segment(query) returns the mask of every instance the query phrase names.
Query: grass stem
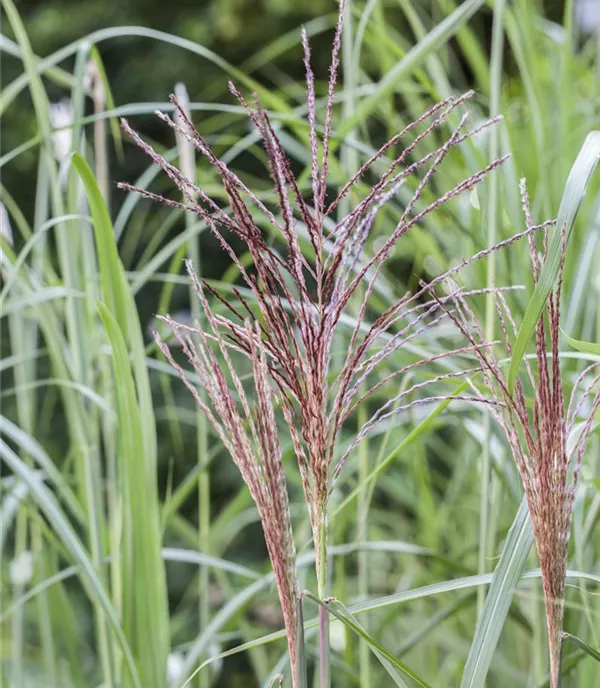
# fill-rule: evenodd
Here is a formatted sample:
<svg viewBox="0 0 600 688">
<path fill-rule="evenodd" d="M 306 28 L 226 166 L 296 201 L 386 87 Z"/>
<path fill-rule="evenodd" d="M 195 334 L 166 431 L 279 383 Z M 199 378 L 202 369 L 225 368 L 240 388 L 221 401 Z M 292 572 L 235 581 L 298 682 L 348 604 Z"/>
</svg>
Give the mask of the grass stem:
<svg viewBox="0 0 600 688">
<path fill-rule="evenodd" d="M 319 688 L 330 688 L 331 683 L 330 664 L 330 653 L 329 622 L 328 613 L 325 607 L 319 606 Z M 318 596 L 323 602 L 327 596 L 327 520 L 326 512 L 323 510 L 320 523 L 319 544 L 320 550 L 317 571 Z"/>
<path fill-rule="evenodd" d="M 489 530 L 492 470 L 490 453 L 491 445 L 491 417 L 485 410 L 483 415 L 484 437 L 480 486 L 480 503 L 478 573 L 483 575 L 486 571 L 488 554 L 493 544 Z M 490 93 L 489 116 L 494 117 L 500 114 L 501 103 L 504 30 L 504 14 L 505 0 L 497 0 L 494 5 L 490 70 Z M 498 239 L 498 217 L 499 175 L 492 175 L 489 181 L 489 191 L 487 211 L 487 244 L 491 246 L 496 244 Z M 493 292 L 489 292 L 486 298 L 485 334 L 487 341 L 492 341 L 494 337 L 495 309 Z M 486 286 L 489 290 L 494 286 L 496 278 L 496 256 L 495 252 L 488 257 Z M 489 147 L 489 154 L 494 160 L 499 154 L 499 131 L 494 127 L 490 132 Z M 477 606 L 478 616 L 481 615 L 485 598 L 485 588 L 480 587 L 477 594 Z"/>
</svg>

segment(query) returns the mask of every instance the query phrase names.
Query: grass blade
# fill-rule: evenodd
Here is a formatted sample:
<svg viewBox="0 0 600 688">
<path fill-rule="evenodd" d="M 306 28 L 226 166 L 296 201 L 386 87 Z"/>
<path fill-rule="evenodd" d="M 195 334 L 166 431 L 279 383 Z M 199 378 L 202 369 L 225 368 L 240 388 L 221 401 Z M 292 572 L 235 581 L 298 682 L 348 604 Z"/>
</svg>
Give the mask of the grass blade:
<svg viewBox="0 0 600 688">
<path fill-rule="evenodd" d="M 91 169 L 86 161 L 79 153 L 74 153 L 72 162 L 84 185 L 90 207 L 95 234 L 103 296 L 109 310 L 113 314 L 122 330 L 127 332 L 127 320 L 125 299 L 128 287 L 119 257 L 110 217 Z"/>
<path fill-rule="evenodd" d="M 257 579 L 261 578 L 258 574 L 234 562 L 200 553 L 192 550 L 185 550 L 170 548 L 162 548 L 161 557 L 166 561 L 208 566 L 220 571 L 252 579 Z M 51 587 L 78 574 L 80 570 L 75 566 L 70 566 L 43 580 L 31 588 L 0 613 L 0 623 L 5 623 L 7 619 L 21 607 Z M 23 482 L 19 482 L 4 501 L 0 514 L 8 520 L 12 517 L 10 513 L 14 508 L 14 501 L 22 500 L 28 492 L 28 488 Z M 0 531 L 0 546 L 3 542 L 4 531 L 7 525 L 3 519 Z M 111 557 L 107 557 L 104 563 L 108 563 Z"/>
<path fill-rule="evenodd" d="M 124 335 L 131 352 L 137 394 L 145 430 L 143 437 L 144 448 L 146 455 L 146 470 L 155 474 L 156 468 L 156 438 L 154 412 L 145 357 L 145 349 L 142 330 L 134 298 L 119 256 L 116 240 L 111 220 L 105 203 L 90 167 L 82 156 L 77 153 L 73 155 L 73 164 L 82 180 L 90 206 L 96 242 L 103 296 L 108 309 L 116 318 L 119 328 Z"/>
<path fill-rule="evenodd" d="M 402 440 L 368 475 L 364 480 L 365 485 L 373 482 L 381 472 L 385 470 L 400 453 L 404 449 L 428 430 L 434 422 L 437 417 L 449 406 L 451 400 L 449 399 L 442 402 L 422 421 L 417 425 Z M 333 514 L 334 517 L 345 508 L 359 495 L 363 485 L 358 485 L 343 501 L 336 509 Z M 467 383 L 463 383 L 456 387 L 452 394 L 457 396 L 468 387 Z"/>
<path fill-rule="evenodd" d="M 395 658 L 369 635 L 346 607 L 340 602 L 332 598 L 324 602 L 317 597 L 306 591 L 304 595 L 319 605 L 338 619 L 348 628 L 359 636 L 368 643 L 370 648 L 380 661 L 396 685 L 402 688 L 406 688 L 407 684 L 398 673 L 397 669 L 406 676 L 412 679 L 415 683 L 423 688 L 432 688 L 404 664 Z"/>
<path fill-rule="evenodd" d="M 125 580 L 135 580 L 135 584 L 125 589 L 132 594 L 129 623 L 126 627 L 132 637 L 133 647 L 140 666 L 144 686 L 150 688 L 163 688 L 168 650 L 167 603 L 165 578 L 160 548 L 161 535 L 155 471 L 148 471 L 145 465 L 143 434 L 148 429 L 143 426 L 141 410 L 136 395 L 136 390 L 124 336 L 115 318 L 101 302 L 98 308 L 111 344 L 115 379 L 118 414 L 119 419 L 117 430 L 124 490 L 123 505 L 125 512 L 124 564 L 123 573 Z"/>
<path fill-rule="evenodd" d="M 111 111 L 116 109 L 116 106 L 108 78 L 99 51 L 94 45 L 90 51 L 90 58 L 95 62 L 105 92 L 106 102 L 106 110 Z M 117 157 L 121 163 L 124 159 L 124 153 L 122 136 L 117 116 L 112 116 L 110 119 L 110 127 Z"/>
<path fill-rule="evenodd" d="M 563 332 L 565 338 L 571 347 L 583 353 L 591 354 L 596 356 L 600 355 L 600 343 L 587 342 L 575 339 Z"/>
<path fill-rule="evenodd" d="M 600 652 L 596 650 L 587 644 L 579 638 L 569 633 L 563 632 L 562 636 L 563 640 L 568 639 L 576 645 L 582 650 L 598 662 L 600 662 Z"/>
<path fill-rule="evenodd" d="M 494 572 L 491 585 L 482 610 L 470 648 L 461 682 L 461 688 L 483 688 L 509 609 L 515 588 L 519 581 L 529 553 L 533 544 L 533 534 L 526 502 L 523 500 L 508 534 L 499 562 Z"/>
<path fill-rule="evenodd" d="M 591 177 L 600 159 L 600 131 L 595 131 L 588 135 L 571 169 L 565 188 L 558 214 L 556 228 L 551 239 L 548 256 L 518 332 L 510 363 L 508 383 L 510 390 L 514 389 L 520 365 L 545 303 L 554 286 L 559 272 L 561 249 L 561 230 L 565 228 L 567 243 Z"/>
<path fill-rule="evenodd" d="M 296 676 L 296 685 L 300 688 L 308 688 L 305 641 L 304 634 L 304 623 L 302 597 L 298 601 L 297 630 L 296 659 L 297 657 Z"/>
<path fill-rule="evenodd" d="M 133 638 L 136 656 L 140 659 L 145 687 L 163 688 L 169 644 L 167 593 L 164 567 L 161 557 L 160 505 L 158 495 L 156 473 L 156 434 L 153 406 L 146 364 L 143 336 L 135 303 L 120 259 L 108 210 L 90 167 L 82 156 L 77 153 L 73 155 L 73 165 L 81 178 L 87 195 L 93 223 L 103 296 L 106 303 L 99 305 L 99 311 L 111 344 L 117 401 L 119 409 L 117 431 L 124 490 L 121 496 L 126 514 L 126 541 L 132 550 L 125 549 L 124 577 L 136 571 L 136 585 L 132 586 L 124 580 L 124 590 L 130 595 L 131 624 L 126 624 L 126 630 Z"/>
</svg>

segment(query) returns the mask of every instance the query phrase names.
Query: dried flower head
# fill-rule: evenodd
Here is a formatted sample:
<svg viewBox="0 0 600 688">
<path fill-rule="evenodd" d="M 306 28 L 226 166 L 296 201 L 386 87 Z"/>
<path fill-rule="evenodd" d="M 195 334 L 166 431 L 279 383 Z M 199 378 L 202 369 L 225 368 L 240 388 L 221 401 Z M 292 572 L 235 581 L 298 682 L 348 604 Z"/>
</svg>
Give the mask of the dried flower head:
<svg viewBox="0 0 600 688">
<path fill-rule="evenodd" d="M 536 327 L 534 361 L 525 358 L 523 376 L 516 383 L 514 391 L 510 390 L 505 372 L 490 347 L 483 346 L 485 339 L 477 320 L 462 295 L 457 294 L 453 310 L 447 312 L 470 344 L 479 359 L 487 390 L 496 403 L 489 406 L 490 411 L 504 431 L 521 476 L 531 519 L 542 575 L 549 638 L 551 687 L 559 686 L 561 636 L 564 611 L 565 582 L 574 498 L 582 459 L 595 415 L 600 405 L 600 375 L 597 362 L 585 368 L 574 382 L 570 399 L 567 405 L 561 376 L 559 342 L 561 295 L 565 253 L 565 238 L 563 233 L 561 261 L 557 286 L 547 299 L 545 310 Z M 533 225 L 524 179 L 521 190 L 526 220 L 533 279 L 536 285 L 548 255 L 548 227 L 556 223 L 549 222 L 537 227 Z M 495 297 L 498 322 L 503 335 L 506 353 L 511 357 L 511 340 L 517 330 L 514 318 L 501 290 L 497 290 Z M 543 251 L 539 252 L 536 247 L 535 230 L 544 229 Z M 480 390 L 473 386 L 475 394 L 481 395 Z"/>
<path fill-rule="evenodd" d="M 233 286 L 234 299 L 227 299 L 206 283 L 199 285 L 192 265 L 187 264 L 212 334 L 166 318 L 208 393 L 212 409 L 194 394 L 237 463 L 261 512 L 266 537 L 278 542 L 272 514 L 287 510 L 283 472 L 268 475 L 267 464 L 279 465 L 280 455 L 268 377 L 274 388 L 296 455 L 313 533 L 320 595 L 323 591 L 326 567 L 326 512 L 333 484 L 353 448 L 380 422 L 414 405 L 446 398 L 435 391 L 422 398 L 427 385 L 440 385 L 464 372 L 455 368 L 395 393 L 373 413 L 341 456 L 334 454 L 340 431 L 359 406 L 378 392 L 396 388 L 400 378 L 430 364 L 438 365 L 454 354 L 468 353 L 479 344 L 426 356 L 383 376 L 378 371 L 391 356 L 445 318 L 443 303 L 429 297 L 426 288 L 402 296 L 372 322 L 368 321 L 375 292 L 386 263 L 398 241 L 427 216 L 458 195 L 469 191 L 505 160 L 501 157 L 444 192 L 433 189 L 433 201 L 425 193 L 447 155 L 496 119 L 467 130 L 468 112 L 457 118 L 457 114 L 473 93 L 444 99 L 398 133 L 362 164 L 356 173 L 333 195 L 330 168 L 338 167 L 333 136 L 333 120 L 344 7 L 342 0 L 334 38 L 323 126 L 318 126 L 315 84 L 306 32 L 302 37 L 306 72 L 310 162 L 310 190 L 303 188 L 294 173 L 272 119 L 255 96 L 253 108 L 231 83 L 229 89 L 241 104 L 261 138 L 268 160 L 276 204 L 263 200 L 211 150 L 177 99 L 171 98 L 177 117 L 156 113 L 212 165 L 220 180 L 229 203 L 224 207 L 148 145 L 123 120 L 123 128 L 181 190 L 185 202 L 177 202 L 125 184 L 120 185 L 171 207 L 194 212 L 208 227 L 238 269 L 244 287 Z M 387 204 L 402 190 L 413 189 L 398 220 L 378 244 L 370 248 L 371 232 Z M 254 417 L 249 400 L 245 397 L 230 354 L 252 360 L 261 419 Z M 348 342 L 340 367 L 331 365 L 333 343 L 339 332 Z M 230 239 L 241 241 L 253 261 L 250 268 L 240 260 Z M 226 377 L 211 349 L 216 346 L 236 392 L 229 391 Z M 266 224 L 278 239 L 268 243 L 262 226 Z M 349 202 L 351 190 L 363 196 L 352 206 Z M 248 425 L 256 449 L 252 449 L 243 427 Z M 440 144 L 438 134 L 449 128 L 451 134 Z M 365 192 L 366 179 L 380 169 L 371 185 Z M 233 413 L 235 395 L 244 414 Z M 175 364 L 166 344 L 160 343 L 163 352 Z M 285 565 L 275 559 L 272 565 L 286 569 L 290 560 Z M 340 208 L 350 205 L 350 210 L 340 217 Z M 286 588 L 279 596 L 290 601 Z M 355 318 L 348 318 L 351 304 Z M 277 483 L 282 495 L 274 495 Z M 285 623 L 292 624 L 290 610 Z"/>
<path fill-rule="evenodd" d="M 265 353 L 259 342 L 259 331 L 247 321 L 243 324 L 250 347 L 255 403 L 249 400 L 243 385 L 232 364 L 228 348 L 206 300 L 200 283 L 194 279 L 194 286 L 205 313 L 211 334 L 204 329 L 178 323 L 168 317 L 162 318 L 171 328 L 188 359 L 192 362 L 200 386 L 206 393 L 207 400 L 176 361 L 169 348 L 157 335 L 155 341 L 191 392 L 231 456 L 249 489 L 258 511 L 275 577 L 287 634 L 292 673 L 295 677 L 298 585 L 296 574 L 296 557 L 281 450 Z M 218 360 L 213 347 L 217 348 L 222 363 Z"/>
</svg>

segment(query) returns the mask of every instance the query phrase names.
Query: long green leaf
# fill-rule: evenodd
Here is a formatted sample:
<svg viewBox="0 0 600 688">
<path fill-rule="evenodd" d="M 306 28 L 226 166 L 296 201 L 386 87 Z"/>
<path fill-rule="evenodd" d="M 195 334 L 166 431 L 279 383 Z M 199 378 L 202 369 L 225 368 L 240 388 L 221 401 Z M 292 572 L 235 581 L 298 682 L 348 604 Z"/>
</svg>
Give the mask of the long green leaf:
<svg viewBox="0 0 600 688">
<path fill-rule="evenodd" d="M 489 585 L 493 579 L 493 574 L 483 574 L 475 575 L 428 585 L 408 591 L 404 591 L 380 598 L 375 599 L 353 605 L 350 609 L 353 613 L 360 613 L 382 608 L 402 602 L 423 598 L 448 592 L 473 588 L 482 585 Z M 578 570 L 567 570 L 567 578 L 580 578 L 599 583 L 600 575 Z M 541 574 L 540 569 L 536 569 L 522 573 L 521 579 L 540 578 Z"/>
<path fill-rule="evenodd" d="M 308 688 L 307 668 L 304 629 L 303 605 L 302 598 L 298 599 L 297 608 L 298 612 L 297 616 L 296 639 L 296 660 L 297 664 L 296 669 L 295 684 L 300 688 Z"/>
<path fill-rule="evenodd" d="M 483 688 L 510 606 L 514 591 L 521 577 L 529 553 L 533 544 L 533 535 L 526 501 L 523 499 L 509 532 L 498 564 L 494 572 L 491 584 L 470 648 L 461 682 L 461 688 Z"/>
<path fill-rule="evenodd" d="M 161 31 L 141 26 L 122 26 L 107 28 L 92 32 L 81 38 L 59 49 L 51 55 L 36 62 L 32 60 L 32 69 L 38 78 L 56 65 L 75 54 L 84 45 L 95 45 L 106 40 L 125 37 L 138 37 L 172 45 L 198 56 L 212 63 L 233 79 L 243 84 L 247 88 L 257 92 L 266 105 L 282 112 L 289 112 L 290 109 L 286 101 L 271 90 L 264 87 L 256 80 L 250 77 L 243 71 L 233 66 L 214 52 L 199 44 L 190 40 Z M 0 115 L 28 84 L 32 74 L 25 73 L 18 77 L 4 88 L 0 95 Z M 12 0 L 1 0 L 4 2 L 12 4 Z"/>
<path fill-rule="evenodd" d="M 104 303 L 99 304 L 99 311 L 111 344 L 118 408 L 117 434 L 124 491 L 121 497 L 125 508 L 126 524 L 124 540 L 131 549 L 125 548 L 123 576 L 136 572 L 136 586 L 124 581 L 124 591 L 131 599 L 125 608 L 132 614 L 125 628 L 132 637 L 136 655 L 140 660 L 145 688 L 162 688 L 169 645 L 167 595 L 165 573 L 160 554 L 161 538 L 156 467 L 156 434 L 153 406 L 146 363 L 143 337 L 136 306 L 119 255 L 111 220 L 103 198 L 90 167 L 82 156 L 76 153 L 71 161 L 82 180 L 91 211 Z"/>
<path fill-rule="evenodd" d="M 163 688 L 169 644 L 167 619 L 168 615 L 165 575 L 161 555 L 161 534 L 159 516 L 159 507 L 155 472 L 146 469 L 143 436 L 147 429 L 143 424 L 125 338 L 115 318 L 102 302 L 97 306 L 111 344 L 116 387 L 118 414 L 119 419 L 117 429 L 120 464 L 122 469 L 124 491 L 122 495 L 126 517 L 123 575 L 130 583 L 126 591 L 132 598 L 131 616 L 129 630 L 145 688 Z"/>
<path fill-rule="evenodd" d="M 121 329 L 127 333 L 127 310 L 125 302 L 127 287 L 124 275 L 112 229 L 112 223 L 91 169 L 86 161 L 79 153 L 75 153 L 72 158 L 72 162 L 83 182 L 90 207 L 95 234 L 103 296 L 107 306 L 116 319 Z"/>
<path fill-rule="evenodd" d="M 408 446 L 417 439 L 430 428 L 435 419 L 449 406 L 451 400 L 450 398 L 443 401 L 403 439 L 367 476 L 364 481 L 365 484 L 369 484 L 374 481 L 381 472 L 385 470 L 398 455 Z M 333 515 L 337 515 L 357 497 L 362 488 L 359 486 L 350 493 L 336 509 Z M 464 382 L 457 386 L 451 396 L 458 395 L 468 387 L 468 383 Z"/>
<path fill-rule="evenodd" d="M 562 232 L 564 227 L 567 243 L 591 177 L 600 159 L 600 131 L 595 131 L 588 135 L 571 169 L 565 188 L 558 214 L 556 227 L 549 245 L 548 256 L 545 262 L 535 289 L 527 308 L 516 339 L 510 364 L 508 381 L 509 389 L 513 389 L 517 379 L 520 365 L 548 297 L 553 289 L 559 272 L 561 257 Z"/>
<path fill-rule="evenodd" d="M 50 287 L 42 288 L 35 292 L 27 294 L 24 296 L 15 297 L 6 303 L 2 304 L 0 318 L 6 317 L 13 313 L 22 311 L 28 308 L 57 300 L 72 298 L 83 298 L 86 294 L 63 286 Z"/>
</svg>

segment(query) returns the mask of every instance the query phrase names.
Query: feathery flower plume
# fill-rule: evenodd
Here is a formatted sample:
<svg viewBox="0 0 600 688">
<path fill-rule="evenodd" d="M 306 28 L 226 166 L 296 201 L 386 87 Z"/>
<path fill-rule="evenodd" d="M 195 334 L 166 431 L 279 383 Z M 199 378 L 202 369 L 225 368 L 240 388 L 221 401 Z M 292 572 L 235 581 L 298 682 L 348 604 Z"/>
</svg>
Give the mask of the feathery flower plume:
<svg viewBox="0 0 600 688">
<path fill-rule="evenodd" d="M 568 550 L 574 500 L 582 459 L 592 427 L 594 417 L 600 406 L 600 364 L 594 363 L 583 370 L 573 384 L 570 400 L 566 403 L 559 357 L 560 307 L 565 253 L 565 239 L 563 230 L 561 260 L 557 286 L 547 299 L 544 313 L 537 323 L 535 338 L 535 360 L 524 360 L 524 375 L 510 392 L 505 373 L 490 347 L 486 347 L 482 330 L 463 296 L 458 293 L 452 310 L 441 304 L 471 346 L 479 360 L 487 389 L 495 403 L 489 405 L 490 411 L 504 432 L 520 473 L 530 514 L 542 575 L 549 642 L 551 688 L 558 688 L 560 676 L 560 656 Z M 497 316 L 508 356 L 512 354 L 511 341 L 518 329 L 502 291 L 497 290 L 495 294 Z M 544 227 L 544 245 L 541 254 L 537 251 L 534 231 L 528 233 L 533 280 L 537 284 L 544 263 L 548 256 L 548 235 Z M 526 186 L 522 179 L 521 196 L 528 230 L 534 228 Z M 480 396 L 481 392 L 473 386 L 475 394 Z"/>
<path fill-rule="evenodd" d="M 256 402 L 250 402 L 240 378 L 235 372 L 227 346 L 204 295 L 202 286 L 190 268 L 195 291 L 200 301 L 212 334 L 200 328 L 180 324 L 167 317 L 161 318 L 171 329 L 185 354 L 192 363 L 201 387 L 205 390 L 207 399 L 202 396 L 173 357 L 168 346 L 156 335 L 155 339 L 159 347 L 186 385 L 230 454 L 249 489 L 258 511 L 275 577 L 286 629 L 292 674 L 296 685 L 296 643 L 298 587 L 296 573 L 296 557 L 280 443 L 273 405 L 273 397 L 264 350 L 258 343 L 260 332 L 246 320 L 243 325 L 249 342 Z M 215 346 L 224 364 L 217 360 Z"/>
<path fill-rule="evenodd" d="M 255 96 L 252 108 L 232 83 L 230 88 L 263 140 L 277 203 L 262 201 L 213 151 L 195 128 L 180 103 L 172 97 L 177 117 L 156 113 L 214 167 L 229 201 L 226 209 L 147 144 L 123 119 L 123 128 L 179 188 L 185 200 L 181 203 L 123 183 L 119 186 L 172 207 L 193 212 L 204 221 L 237 268 L 246 289 L 233 288 L 234 300 L 224 298 L 208 284 L 199 285 L 192 265 L 188 265 L 213 334 L 166 319 L 207 390 L 213 407 L 202 406 L 240 469 L 258 505 L 267 539 L 273 537 L 273 514 L 288 510 L 282 471 L 269 488 L 280 485 L 280 504 L 271 490 L 267 509 L 260 484 L 267 482 L 266 462 L 274 462 L 276 426 L 271 406 L 268 377 L 276 390 L 279 407 L 294 447 L 313 534 L 319 595 L 324 598 L 327 572 L 327 505 L 333 484 L 352 450 L 377 423 L 412 406 L 446 398 L 440 394 L 422 395 L 428 385 L 440 385 L 463 373 L 455 369 L 411 386 L 382 405 L 359 430 L 349 449 L 335 460 L 336 441 L 343 426 L 362 403 L 430 363 L 444 366 L 453 354 L 467 354 L 485 344 L 432 354 L 384 376 L 377 373 L 390 356 L 445 318 L 444 303 L 430 298 L 425 287 L 401 297 L 373 322 L 367 322 L 372 299 L 386 262 L 398 241 L 427 216 L 458 195 L 468 192 L 506 159 L 499 158 L 445 192 L 434 191 L 434 200 L 424 201 L 424 194 L 449 152 L 497 120 L 493 119 L 467 130 L 468 111 L 453 130 L 449 122 L 473 94 L 445 98 L 407 126 L 367 159 L 335 195 L 330 170 L 336 167 L 333 118 L 345 0 L 341 1 L 333 44 L 322 137 L 318 126 L 315 84 L 306 32 L 302 36 L 306 74 L 311 181 L 309 190 L 300 187 L 271 117 Z M 367 251 L 373 227 L 390 201 L 408 187 L 414 189 L 400 217 L 378 245 Z M 254 419 L 229 353 L 250 358 L 255 369 L 258 403 L 264 418 Z M 217 344 L 245 413 L 233 416 L 233 395 L 210 347 Z M 332 377 L 332 344 L 341 330 L 350 337 L 341 367 Z M 382 167 L 371 186 L 345 216 L 339 217 L 340 202 L 353 190 L 363 192 L 368 177 Z M 253 260 L 250 268 L 240 261 L 229 238 L 241 241 Z M 289 603 L 292 585 L 283 575 L 278 577 L 280 599 Z M 347 318 L 350 301 L 357 304 L 358 314 L 349 329 Z M 250 450 L 243 425 L 248 424 L 259 451 Z M 277 241 L 268 244 L 262 228 L 265 223 L 277 234 Z M 450 136 L 441 144 L 435 134 L 451 127 Z M 210 293 L 222 314 L 214 312 L 205 297 Z M 292 610 L 287 610 L 286 626 L 291 630 Z M 273 566 L 287 572 L 286 566 L 275 558 Z M 165 343 L 160 343 L 164 354 L 174 363 Z M 469 263 L 471 258 L 451 270 L 452 274 Z M 487 254 L 490 249 L 473 256 L 473 260 Z M 509 245 L 521 234 L 499 245 Z M 475 396 L 458 397 L 473 402 Z"/>
</svg>

